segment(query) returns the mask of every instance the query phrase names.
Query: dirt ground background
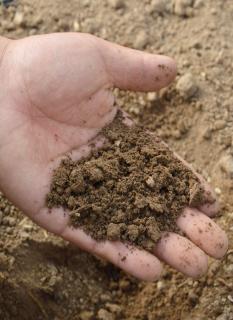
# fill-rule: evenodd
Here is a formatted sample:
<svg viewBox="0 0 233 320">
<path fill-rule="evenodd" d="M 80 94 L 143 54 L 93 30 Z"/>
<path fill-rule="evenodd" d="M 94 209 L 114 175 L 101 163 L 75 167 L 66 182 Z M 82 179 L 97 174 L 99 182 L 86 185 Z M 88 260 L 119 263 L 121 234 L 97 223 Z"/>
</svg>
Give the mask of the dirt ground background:
<svg viewBox="0 0 233 320">
<path fill-rule="evenodd" d="M 106 262 L 98 260 L 41 229 L 26 218 L 0 194 L 0 320 L 16 319 L 89 320 L 93 319 L 108 320 L 124 319 L 157 320 L 233 320 L 233 314 L 233 98 L 232 94 L 233 86 L 232 78 L 233 70 L 232 54 L 233 50 L 233 0 L 227 0 L 172 0 L 97 0 L 93 1 L 87 0 L 42 0 L 38 1 L 22 0 L 6 8 L 0 7 L 0 35 L 18 38 L 30 35 L 66 31 L 88 32 L 131 47 L 172 56 L 178 61 L 178 74 L 176 82 L 169 88 L 158 93 L 140 94 L 116 91 L 117 101 L 134 119 L 143 123 L 148 129 L 161 135 L 170 146 L 205 175 L 220 197 L 222 207 L 220 215 L 216 220 L 229 234 L 230 246 L 227 256 L 221 261 L 210 260 L 208 273 L 200 279 L 194 281 L 166 267 L 160 280 L 153 283 L 139 282 L 127 276 Z"/>
</svg>

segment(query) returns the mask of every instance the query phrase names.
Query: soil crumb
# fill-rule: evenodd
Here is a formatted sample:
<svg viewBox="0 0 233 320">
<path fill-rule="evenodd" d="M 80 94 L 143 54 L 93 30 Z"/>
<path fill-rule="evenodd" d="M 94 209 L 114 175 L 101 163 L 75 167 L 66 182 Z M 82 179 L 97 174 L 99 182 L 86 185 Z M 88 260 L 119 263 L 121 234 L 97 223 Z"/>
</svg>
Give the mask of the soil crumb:
<svg viewBox="0 0 233 320">
<path fill-rule="evenodd" d="M 196 176 L 178 160 L 165 144 L 158 138 L 147 133 L 143 126 L 137 124 L 130 127 L 124 123 L 124 116 L 119 110 L 114 121 L 103 129 L 100 134 L 106 141 L 101 149 L 94 149 L 89 156 L 78 161 L 74 161 L 69 157 L 62 160 L 60 165 L 54 172 L 50 191 L 46 198 L 47 206 L 51 208 L 60 206 L 68 210 L 70 217 L 70 224 L 76 228 L 80 228 L 97 240 L 120 240 L 151 251 L 156 243 L 160 238 L 163 231 L 176 231 L 176 220 L 178 216 L 186 206 L 196 206 L 203 203 L 203 190 Z"/>
</svg>

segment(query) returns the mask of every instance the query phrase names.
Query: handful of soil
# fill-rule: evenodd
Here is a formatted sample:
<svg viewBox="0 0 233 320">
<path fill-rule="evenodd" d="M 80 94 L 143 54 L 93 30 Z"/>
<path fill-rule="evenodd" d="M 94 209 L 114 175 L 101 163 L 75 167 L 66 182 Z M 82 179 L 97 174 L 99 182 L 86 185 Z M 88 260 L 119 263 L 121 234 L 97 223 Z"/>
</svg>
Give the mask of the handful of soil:
<svg viewBox="0 0 233 320">
<path fill-rule="evenodd" d="M 70 224 L 75 228 L 80 228 L 97 240 L 118 240 L 132 244 L 145 249 L 151 252 L 156 242 L 160 239 L 162 231 L 176 231 L 176 219 L 186 206 L 196 206 L 203 202 L 203 190 L 197 177 L 179 160 L 174 155 L 160 140 L 147 133 L 141 125 L 135 125 L 130 127 L 123 123 L 123 114 L 119 111 L 113 122 L 107 126 L 101 131 L 100 136 L 105 137 L 106 142 L 102 148 L 93 150 L 89 157 L 78 161 L 74 161 L 68 157 L 61 161 L 60 165 L 54 172 L 50 191 L 46 198 L 47 206 L 51 208 L 60 206 L 68 210 L 70 217 Z"/>
</svg>

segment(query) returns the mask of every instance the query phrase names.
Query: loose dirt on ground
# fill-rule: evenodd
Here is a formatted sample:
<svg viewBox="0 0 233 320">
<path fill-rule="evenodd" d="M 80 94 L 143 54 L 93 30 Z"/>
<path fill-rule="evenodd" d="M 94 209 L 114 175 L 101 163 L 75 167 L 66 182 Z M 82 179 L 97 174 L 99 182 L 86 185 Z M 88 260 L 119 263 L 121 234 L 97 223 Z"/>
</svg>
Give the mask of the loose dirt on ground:
<svg viewBox="0 0 233 320">
<path fill-rule="evenodd" d="M 166 267 L 159 281 L 152 283 L 144 283 L 127 276 L 107 262 L 97 259 L 39 228 L 14 207 L 1 194 L 0 204 L 0 318 L 5 320 L 20 319 L 88 320 L 92 319 L 185 320 L 231 320 L 233 312 L 233 196 L 233 181 L 232 177 L 233 155 L 233 111 L 232 82 L 233 66 L 232 62 L 233 42 L 233 4 L 231 0 L 192 0 L 188 1 L 174 0 L 161 1 L 151 0 L 95 0 L 64 1 L 42 0 L 37 1 L 21 0 L 6 8 L 0 7 L 0 34 L 14 38 L 19 38 L 30 35 L 64 31 L 87 32 L 121 44 L 150 52 L 170 55 L 176 59 L 178 64 L 178 75 L 174 85 L 157 93 L 140 94 L 115 90 L 117 104 L 130 114 L 135 121 L 160 137 L 174 150 L 189 162 L 204 175 L 214 188 L 221 201 L 221 211 L 216 220 L 229 235 L 229 252 L 222 261 L 210 260 L 208 273 L 200 279 L 192 280 Z"/>
</svg>

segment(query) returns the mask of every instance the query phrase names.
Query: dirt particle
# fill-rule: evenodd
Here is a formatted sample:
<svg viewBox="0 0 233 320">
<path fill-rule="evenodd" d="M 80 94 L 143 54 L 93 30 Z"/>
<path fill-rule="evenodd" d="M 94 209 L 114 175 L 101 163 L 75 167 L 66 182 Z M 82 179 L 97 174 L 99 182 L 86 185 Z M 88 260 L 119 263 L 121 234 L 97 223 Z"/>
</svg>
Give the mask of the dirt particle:
<svg viewBox="0 0 233 320">
<path fill-rule="evenodd" d="M 128 236 L 130 241 L 133 242 L 138 238 L 139 234 L 140 231 L 138 226 L 131 224 L 133 225 L 129 225 L 128 228 Z"/>
<path fill-rule="evenodd" d="M 15 14 L 13 21 L 14 25 L 18 27 L 22 27 L 24 25 L 25 21 L 24 13 L 22 12 L 17 11 Z"/>
<path fill-rule="evenodd" d="M 156 92 L 149 92 L 147 95 L 147 99 L 150 103 L 151 102 L 156 100 Z M 157 80 L 155 81 L 159 81 L 159 78 L 158 77 L 154 78 Z"/>
<path fill-rule="evenodd" d="M 191 73 L 187 73 L 182 76 L 181 76 L 176 85 L 176 88 L 179 93 L 185 100 L 189 100 L 191 98 L 197 93 L 198 89 L 196 82 L 193 75 Z"/>
<path fill-rule="evenodd" d="M 106 309 L 110 311 L 112 313 L 117 314 L 115 315 L 120 315 L 122 312 L 122 307 L 119 305 L 110 303 L 106 303 L 105 308 L 106 306 Z"/>
<path fill-rule="evenodd" d="M 119 10 L 117 9 L 122 9 L 124 8 L 126 4 L 124 0 L 108 0 L 108 4 L 114 9 Z"/>
<path fill-rule="evenodd" d="M 196 295 L 194 291 L 190 291 L 188 295 L 188 298 L 192 305 L 195 306 L 197 303 L 199 299 L 197 293 Z"/>
<path fill-rule="evenodd" d="M 207 140 L 210 140 L 212 136 L 212 129 L 213 128 L 208 127 L 204 128 L 204 129 L 202 133 L 202 137 Z"/>
<path fill-rule="evenodd" d="M 233 157 L 230 155 L 224 155 L 219 161 L 219 166 L 222 171 L 226 173 L 229 178 L 233 178 Z"/>
<path fill-rule="evenodd" d="M 166 66 L 162 64 L 158 64 L 158 67 L 163 70 L 167 69 L 166 68 Z"/>
<path fill-rule="evenodd" d="M 82 311 L 79 316 L 80 316 L 80 319 L 83 320 L 91 320 L 95 318 L 93 318 L 94 316 L 94 312 L 92 311 Z"/>
<path fill-rule="evenodd" d="M 220 130 L 224 129 L 226 125 L 226 121 L 222 119 L 218 119 L 220 120 L 216 120 L 213 126 L 213 130 Z"/>
<path fill-rule="evenodd" d="M 155 185 L 155 182 L 152 176 L 148 177 L 148 179 L 146 180 L 146 184 L 151 188 L 153 189 Z"/>
<path fill-rule="evenodd" d="M 147 46 L 149 41 L 148 34 L 143 30 L 141 30 L 136 36 L 134 43 L 134 47 L 137 49 L 143 49 Z"/>
<path fill-rule="evenodd" d="M 165 0 L 152 0 L 149 8 L 149 12 L 152 13 L 156 13 L 162 15 L 166 13 L 170 12 L 171 8 L 171 3 L 169 1 Z"/>
<path fill-rule="evenodd" d="M 97 314 L 97 319 L 102 320 L 115 320 L 115 316 L 111 313 L 108 311 L 104 309 L 100 309 Z"/>
<path fill-rule="evenodd" d="M 124 224 L 120 224 L 110 223 L 107 228 L 107 237 L 108 239 L 113 241 L 119 239 L 121 237 L 121 233 L 124 226 L 125 226 Z"/>
<path fill-rule="evenodd" d="M 173 1 L 174 5 L 174 13 L 178 15 L 179 16 L 189 16 L 191 13 L 192 5 L 194 1 L 192 0 L 175 0 Z"/>
</svg>

